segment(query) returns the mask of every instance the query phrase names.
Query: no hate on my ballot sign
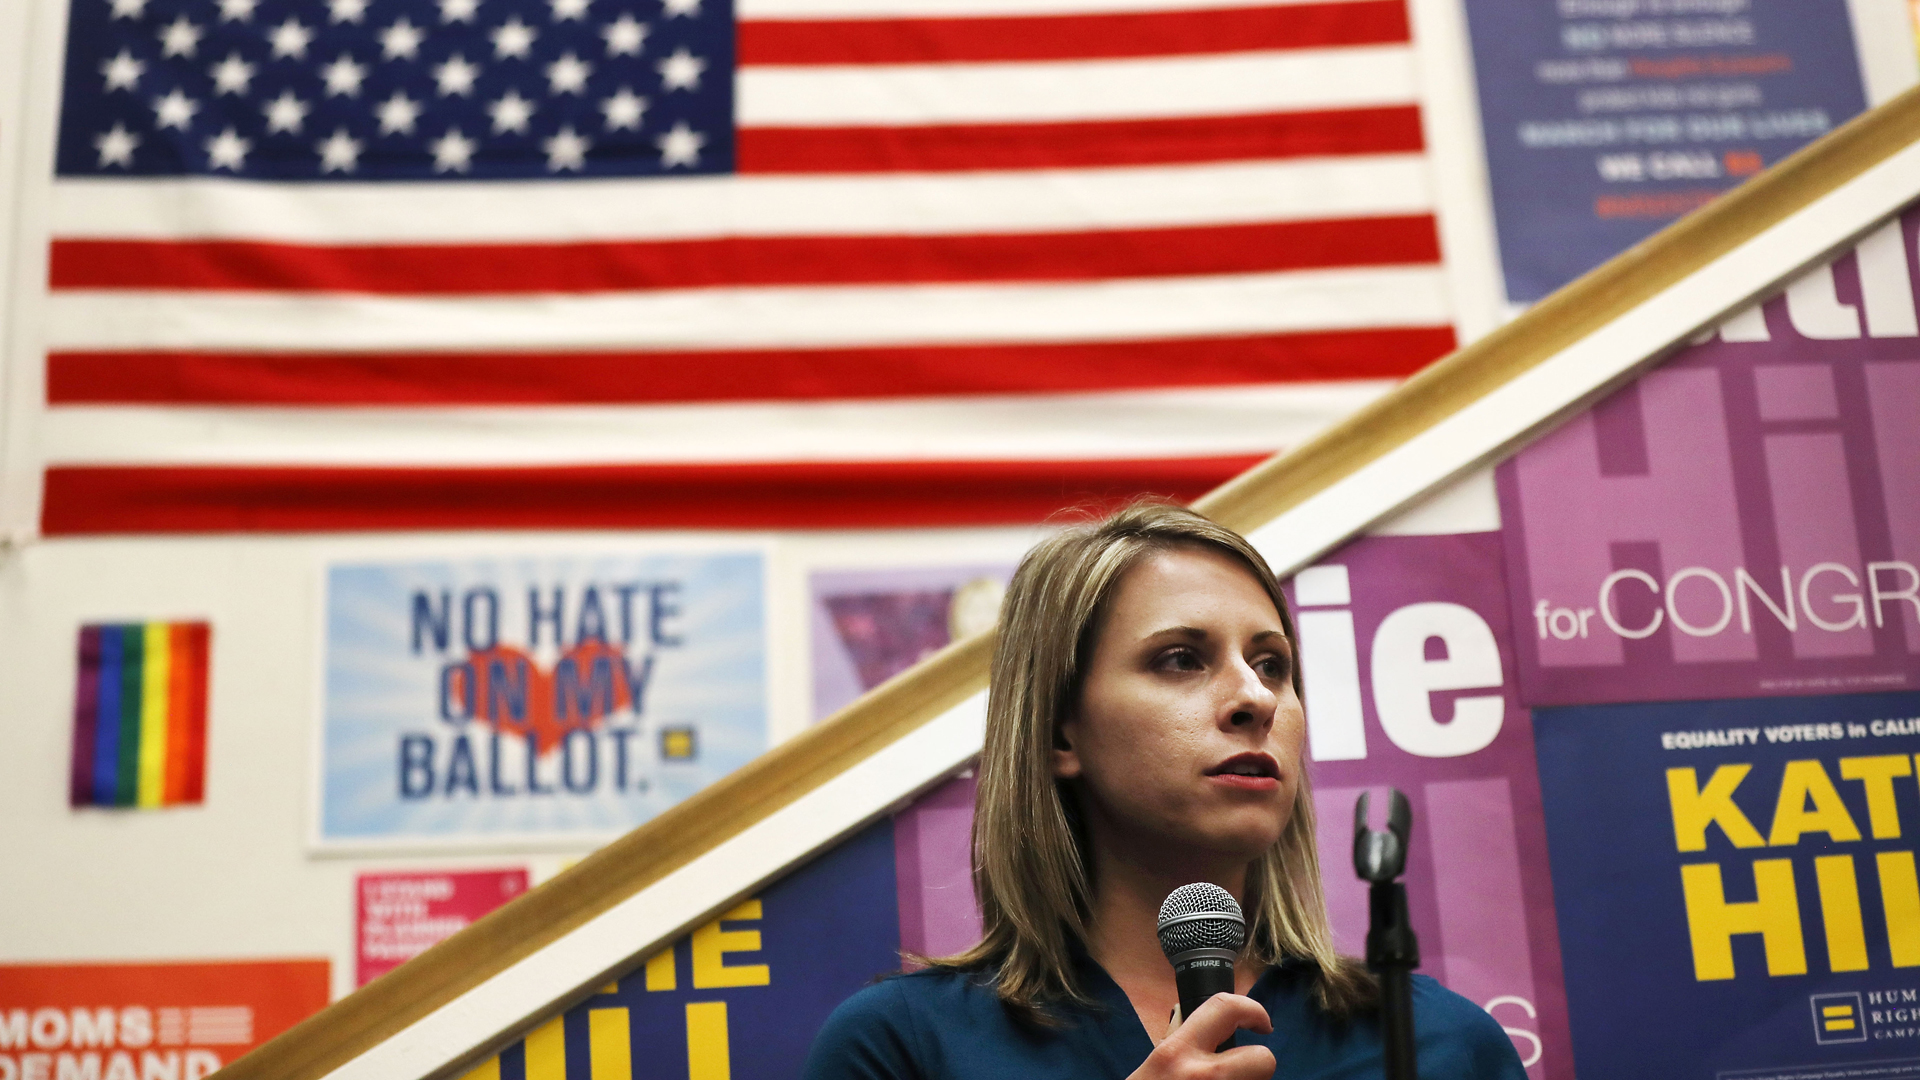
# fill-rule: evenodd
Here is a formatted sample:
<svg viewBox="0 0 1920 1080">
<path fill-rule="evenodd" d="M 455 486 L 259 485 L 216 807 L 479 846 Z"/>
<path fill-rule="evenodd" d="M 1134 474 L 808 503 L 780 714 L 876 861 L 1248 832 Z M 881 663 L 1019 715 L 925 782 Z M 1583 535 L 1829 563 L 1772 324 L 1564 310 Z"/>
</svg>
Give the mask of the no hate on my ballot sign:
<svg viewBox="0 0 1920 1080">
<path fill-rule="evenodd" d="M 323 845 L 413 846 L 527 840 L 576 843 L 602 840 L 639 824 L 749 760 L 766 747 L 765 561 L 759 549 L 737 548 L 631 554 L 535 556 L 335 565 L 329 569 L 318 841 Z"/>
</svg>

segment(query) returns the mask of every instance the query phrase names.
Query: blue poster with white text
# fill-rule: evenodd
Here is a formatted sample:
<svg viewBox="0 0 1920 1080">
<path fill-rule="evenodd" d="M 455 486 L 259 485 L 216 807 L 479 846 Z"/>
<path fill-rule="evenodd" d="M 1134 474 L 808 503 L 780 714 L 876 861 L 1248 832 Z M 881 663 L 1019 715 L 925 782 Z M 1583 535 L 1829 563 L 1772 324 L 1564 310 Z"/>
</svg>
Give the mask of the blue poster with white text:
<svg viewBox="0 0 1920 1080">
<path fill-rule="evenodd" d="M 1499 248 L 1509 301 L 1534 302 L 1864 110 L 1865 98 L 1847 0 L 1465 0 Z"/>
<path fill-rule="evenodd" d="M 1914 853 L 1920 842 L 1920 693 L 1541 708 L 1534 720 L 1576 1066 L 1582 1077 L 1657 1075 L 1675 1080 L 1920 1079 L 1920 888 Z"/>
</svg>

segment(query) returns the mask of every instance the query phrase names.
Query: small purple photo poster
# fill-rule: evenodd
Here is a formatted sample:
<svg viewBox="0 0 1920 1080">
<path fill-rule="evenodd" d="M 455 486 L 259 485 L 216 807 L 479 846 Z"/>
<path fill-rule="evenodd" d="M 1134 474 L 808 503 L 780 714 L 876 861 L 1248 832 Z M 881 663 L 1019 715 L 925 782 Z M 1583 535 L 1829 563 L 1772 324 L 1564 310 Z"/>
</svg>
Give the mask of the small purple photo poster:
<svg viewBox="0 0 1920 1080">
<path fill-rule="evenodd" d="M 1421 969 L 1488 1010 L 1509 1031 L 1534 1080 L 1571 1080 L 1572 1066 L 1530 718 L 1516 697 L 1499 535 L 1479 534 L 1356 540 L 1290 583 L 1303 641 L 1317 829 L 1330 914 L 1342 953 L 1364 953 L 1366 891 L 1351 869 L 1353 806 L 1361 789 L 1392 783 L 1413 800 L 1416 825 L 1406 882 L 1424 959 Z M 977 941 L 981 926 L 969 875 L 974 780 L 968 772 L 923 796 L 894 819 L 902 949 L 931 956 L 953 953 Z"/>
<path fill-rule="evenodd" d="M 1728 321 L 1715 340 L 1694 346 L 1517 454 L 1497 470 L 1525 702 L 1535 706 L 1902 690 L 1920 685 L 1920 331 L 1912 273 L 1915 212 L 1909 210 L 1830 265 L 1816 268 L 1760 307 Z"/>
<path fill-rule="evenodd" d="M 810 629 L 814 704 L 813 717 L 817 721 L 850 703 L 861 694 L 957 639 L 991 627 L 1013 566 L 975 565 L 815 572 L 810 578 Z"/>
</svg>

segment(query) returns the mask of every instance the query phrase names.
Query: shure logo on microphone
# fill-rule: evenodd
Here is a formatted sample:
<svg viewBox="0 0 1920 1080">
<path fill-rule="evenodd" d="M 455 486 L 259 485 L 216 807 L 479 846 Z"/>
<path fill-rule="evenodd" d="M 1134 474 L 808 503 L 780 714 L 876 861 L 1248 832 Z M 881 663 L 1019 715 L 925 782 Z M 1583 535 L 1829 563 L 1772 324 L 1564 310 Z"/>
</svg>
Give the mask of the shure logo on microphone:
<svg viewBox="0 0 1920 1080">
<path fill-rule="evenodd" d="M 1485 619 L 1468 607 L 1446 602 L 1421 602 L 1401 607 L 1388 614 L 1373 634 L 1368 656 L 1373 709 L 1387 737 L 1401 750 L 1421 757 L 1456 757 L 1480 751 L 1494 741 L 1504 722 L 1503 667 L 1495 635 Z M 1293 579 L 1297 623 L 1301 644 L 1311 756 L 1316 760 L 1358 760 L 1368 756 L 1360 661 L 1348 568 L 1337 563 L 1302 569 Z M 1435 717 L 1433 692 L 1485 688 L 1489 693 L 1454 698 L 1451 717 Z M 1437 639 L 1441 646 L 1433 659 L 1428 643 Z"/>
</svg>

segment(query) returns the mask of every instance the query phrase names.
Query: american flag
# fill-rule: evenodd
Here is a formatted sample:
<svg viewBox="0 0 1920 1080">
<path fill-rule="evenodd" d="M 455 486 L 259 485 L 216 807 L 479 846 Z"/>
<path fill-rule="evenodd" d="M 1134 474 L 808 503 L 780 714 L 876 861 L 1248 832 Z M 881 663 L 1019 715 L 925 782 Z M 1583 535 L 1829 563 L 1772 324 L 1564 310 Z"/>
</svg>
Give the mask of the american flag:
<svg viewBox="0 0 1920 1080">
<path fill-rule="evenodd" d="M 1403 0 L 725 0 L 73 0 L 59 133 L 49 296 L 43 529 L 47 534 L 254 529 L 910 525 L 1029 521 L 1076 500 L 1150 491 L 1190 497 L 1339 417 L 1452 346 Z"/>
</svg>

